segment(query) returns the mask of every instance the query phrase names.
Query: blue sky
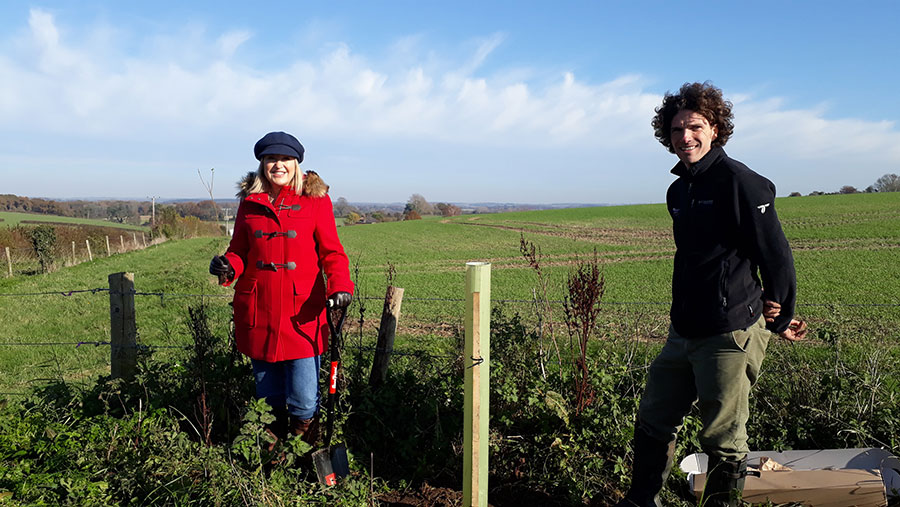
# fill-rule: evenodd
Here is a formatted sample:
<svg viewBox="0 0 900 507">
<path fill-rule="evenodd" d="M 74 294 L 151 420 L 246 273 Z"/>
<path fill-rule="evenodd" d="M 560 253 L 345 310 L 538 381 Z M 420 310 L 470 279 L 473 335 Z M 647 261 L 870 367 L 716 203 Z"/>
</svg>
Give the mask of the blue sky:
<svg viewBox="0 0 900 507">
<path fill-rule="evenodd" d="M 318 171 L 331 186 L 331 195 L 355 202 L 402 202 L 417 192 L 432 202 L 609 203 L 662 203 L 676 158 L 655 141 L 649 122 L 664 93 L 690 81 L 713 81 L 734 104 L 736 131 L 725 150 L 774 182 L 780 195 L 838 190 L 844 184 L 863 189 L 885 173 L 900 173 L 900 64 L 900 2 L 732 2 L 361 2 L 132 2 L 84 0 L 37 3 L 3 2 L 0 10 L 0 193 L 45 197 L 202 198 L 207 194 L 197 174 L 215 168 L 215 197 L 233 196 L 235 182 L 256 164 L 251 147 L 266 131 L 283 130 L 296 134 L 308 151 L 302 167 Z"/>
</svg>

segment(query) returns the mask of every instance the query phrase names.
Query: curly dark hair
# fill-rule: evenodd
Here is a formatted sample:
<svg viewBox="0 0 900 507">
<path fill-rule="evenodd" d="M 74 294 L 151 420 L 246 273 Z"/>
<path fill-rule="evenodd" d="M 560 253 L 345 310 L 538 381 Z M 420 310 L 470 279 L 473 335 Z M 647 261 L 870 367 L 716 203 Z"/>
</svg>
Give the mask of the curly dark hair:
<svg viewBox="0 0 900 507">
<path fill-rule="evenodd" d="M 651 122 L 656 139 L 671 152 L 674 153 L 670 134 L 672 118 L 681 110 L 685 109 L 696 112 L 706 118 L 712 126 L 717 126 L 717 137 L 712 141 L 712 146 L 724 146 L 727 142 L 734 130 L 732 109 L 733 105 L 730 101 L 724 100 L 721 89 L 714 86 L 708 81 L 701 83 L 686 83 L 682 86 L 677 94 L 666 93 L 661 106 L 655 109 L 656 114 Z"/>
</svg>

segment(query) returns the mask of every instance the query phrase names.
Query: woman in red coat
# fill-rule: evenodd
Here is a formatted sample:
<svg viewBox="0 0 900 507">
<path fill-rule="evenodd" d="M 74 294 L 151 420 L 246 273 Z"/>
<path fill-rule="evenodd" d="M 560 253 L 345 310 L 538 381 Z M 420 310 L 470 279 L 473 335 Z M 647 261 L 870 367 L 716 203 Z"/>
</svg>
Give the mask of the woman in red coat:
<svg viewBox="0 0 900 507">
<path fill-rule="evenodd" d="M 240 183 L 240 204 L 230 245 L 224 256 L 213 257 L 209 273 L 219 276 L 225 286 L 235 282 L 234 311 L 235 333 L 238 349 L 251 358 L 258 397 L 263 398 L 272 406 L 276 420 L 268 429 L 277 438 L 283 438 L 288 431 L 311 441 L 315 439 L 319 400 L 319 372 L 322 353 L 326 352 L 329 331 L 326 319 L 326 297 L 337 307 L 349 306 L 354 286 L 349 275 L 349 261 L 338 238 L 328 188 L 315 172 L 301 173 L 299 163 L 303 161 L 304 148 L 294 136 L 283 132 L 271 132 L 255 143 L 254 153 L 260 163 L 257 171 L 249 173 Z"/>
</svg>

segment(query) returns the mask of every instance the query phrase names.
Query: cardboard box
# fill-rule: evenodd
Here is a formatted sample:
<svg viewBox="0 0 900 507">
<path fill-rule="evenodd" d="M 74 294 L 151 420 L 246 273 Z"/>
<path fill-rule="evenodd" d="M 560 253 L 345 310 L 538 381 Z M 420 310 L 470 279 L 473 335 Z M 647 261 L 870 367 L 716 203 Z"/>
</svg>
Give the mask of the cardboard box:
<svg viewBox="0 0 900 507">
<path fill-rule="evenodd" d="M 759 471 L 760 476 L 747 476 L 742 499 L 752 503 L 779 503 L 796 502 L 815 507 L 881 507 L 887 505 L 888 499 L 900 496 L 900 460 L 883 449 L 869 448 L 792 451 L 757 451 L 748 454 L 748 469 L 759 469 L 760 458 L 768 458 L 791 469 L 790 471 Z M 706 454 L 699 453 L 686 457 L 681 463 L 681 468 L 687 474 L 693 492 L 699 500 L 705 483 L 707 462 Z"/>
</svg>

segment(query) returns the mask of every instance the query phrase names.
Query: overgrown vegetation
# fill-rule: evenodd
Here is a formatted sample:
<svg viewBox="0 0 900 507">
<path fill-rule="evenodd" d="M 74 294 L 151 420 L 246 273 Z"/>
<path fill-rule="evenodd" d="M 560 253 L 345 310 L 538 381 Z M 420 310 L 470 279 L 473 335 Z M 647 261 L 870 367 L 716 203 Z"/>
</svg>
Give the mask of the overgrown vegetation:
<svg viewBox="0 0 900 507">
<path fill-rule="evenodd" d="M 400 490 L 422 483 L 457 486 L 461 483 L 462 361 L 437 358 L 425 353 L 395 361 L 387 382 L 375 391 L 366 385 L 368 365 L 348 360 L 336 440 L 345 442 L 355 455 L 352 477 L 335 490 L 319 487 L 303 454 L 309 449 L 291 441 L 275 451 L 285 457 L 281 466 L 267 466 L 273 455 L 265 452 L 263 424 L 272 417 L 264 403 L 252 402 L 251 376 L 246 361 L 233 350 L 228 339 L 205 331 L 203 308 L 191 309 L 195 343 L 175 365 L 144 353 L 135 383 L 105 378 L 87 389 L 58 380 L 38 389 L 25 402 L 0 407 L 0 487 L 12 504 L 179 504 L 366 505 L 386 490 Z M 646 367 L 658 347 L 649 344 L 634 351 L 633 343 L 592 335 L 586 356 L 587 382 L 594 397 L 579 402 L 577 385 L 570 378 L 580 365 L 564 363 L 567 375 L 539 373 L 536 329 L 518 313 L 498 305 L 492 313 L 491 495 L 498 498 L 511 491 L 554 505 L 574 505 L 591 498 L 612 504 L 627 484 L 632 426 Z M 752 446 L 759 449 L 822 448 L 882 445 L 895 449 L 900 414 L 896 402 L 897 354 L 878 345 L 853 345 L 835 339 L 802 347 L 774 343 L 753 397 Z M 689 416 L 679 442 L 679 456 L 698 451 L 695 415 Z M 683 480 L 675 474 L 665 494 L 666 505 L 691 505 L 680 492 Z M 372 454 L 377 479 L 373 497 L 368 456 Z"/>
<path fill-rule="evenodd" d="M 0 407 L 0 493 L 9 504 L 175 505 L 194 503 L 214 505 L 366 505 L 369 485 L 352 478 L 337 488 L 327 490 L 314 483 L 310 467 L 300 461 L 308 446 L 292 439 L 272 453 L 266 452 L 264 424 L 273 418 L 264 402 L 248 403 L 253 391 L 249 363 L 234 351 L 228 338 L 210 334 L 203 306 L 189 309 L 194 346 L 185 350 L 181 360 L 174 364 L 155 360 L 151 352 L 143 352 L 139 373 L 133 382 L 103 377 L 92 387 L 83 390 L 58 379 L 38 389 L 22 403 Z M 284 466 L 269 467 L 275 453 L 284 456 Z"/>
<path fill-rule="evenodd" d="M 156 223 L 152 228 L 154 235 L 175 239 L 183 239 L 204 236 L 209 236 L 224 235 L 223 229 L 215 222 L 204 221 L 196 216 L 189 215 L 181 217 L 175 207 L 169 206 L 164 206 L 159 209 L 157 214 Z"/>
<path fill-rule="evenodd" d="M 231 348 L 228 321 L 227 290 L 216 287 L 205 272 L 209 257 L 223 248 L 224 239 L 174 241 L 148 251 L 105 259 L 100 266 L 81 265 L 42 277 L 0 279 L 0 291 L 29 293 L 103 285 L 107 273 L 134 269 L 139 292 L 138 323 L 142 343 L 148 345 L 135 384 L 95 377 L 107 371 L 108 349 L 77 348 L 97 364 L 75 365 L 70 348 L 41 358 L 25 348 L 0 348 L 0 368 L 12 378 L 48 378 L 26 399 L 13 399 L 0 408 L 0 492 L 10 504 L 251 504 L 360 505 L 419 489 L 423 483 L 458 489 L 461 482 L 463 368 L 458 284 L 460 259 L 491 258 L 495 269 L 491 326 L 491 503 L 495 505 L 577 505 L 593 497 L 599 505 L 615 503 L 628 485 L 634 417 L 648 366 L 665 336 L 668 283 L 667 251 L 664 209 L 635 208 L 547 212 L 543 223 L 532 213 L 481 218 L 489 227 L 424 220 L 340 231 L 355 266 L 355 281 L 380 296 L 384 282 L 406 288 L 400 329 L 387 381 L 376 389 L 368 386 L 377 317 L 361 311 L 346 349 L 335 441 L 345 443 L 353 456 L 351 478 L 334 490 L 315 485 L 299 442 L 282 446 L 284 466 L 268 467 L 262 426 L 270 416 L 264 404 L 252 403 L 252 382 L 245 359 Z M 811 322 L 811 337 L 795 345 L 774 339 L 751 397 L 750 447 L 764 450 L 883 446 L 899 453 L 900 348 L 897 307 L 855 305 L 896 301 L 896 254 L 890 246 L 900 237 L 890 193 L 800 198 L 779 210 L 797 255 L 802 316 Z M 104 333 L 109 317 L 103 294 L 74 297 L 0 299 L 8 335 L 89 340 Z M 697 414 L 690 414 L 678 438 L 677 460 L 699 450 Z M 694 505 L 683 493 L 684 479 L 675 471 L 663 496 L 666 506 Z M 550 317 L 559 323 L 559 360 L 541 361 L 552 347 L 545 329 Z M 547 316 L 541 299 L 541 272 L 546 280 Z M 204 298 L 176 299 L 168 295 L 207 294 Z M 819 216 L 818 200 L 834 214 Z M 868 286 L 863 289 L 846 283 L 852 279 Z M 33 324 L 37 314 L 46 314 L 40 326 Z"/>
</svg>

